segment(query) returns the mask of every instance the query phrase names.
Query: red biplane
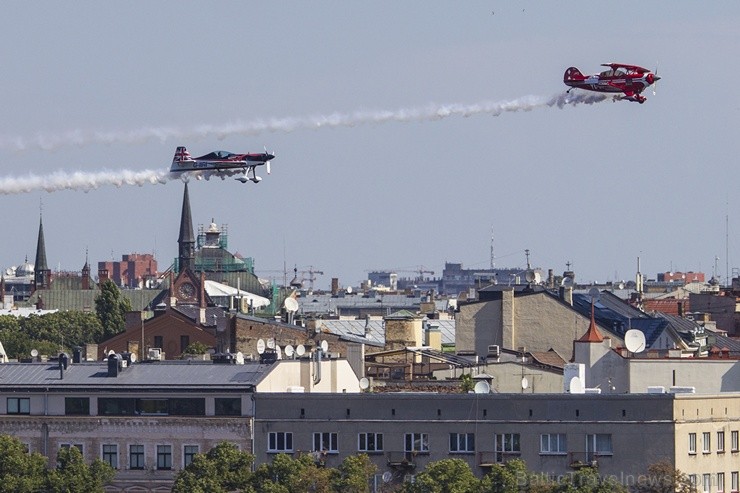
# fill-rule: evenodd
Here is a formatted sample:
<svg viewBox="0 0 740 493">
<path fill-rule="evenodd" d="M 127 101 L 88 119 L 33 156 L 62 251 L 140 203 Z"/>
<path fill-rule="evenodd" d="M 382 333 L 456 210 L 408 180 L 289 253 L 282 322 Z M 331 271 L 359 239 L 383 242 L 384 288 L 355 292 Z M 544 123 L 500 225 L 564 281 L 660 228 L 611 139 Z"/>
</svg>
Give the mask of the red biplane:
<svg viewBox="0 0 740 493">
<path fill-rule="evenodd" d="M 574 88 L 607 93 L 624 93 L 623 99 L 640 103 L 644 103 L 647 98 L 641 95 L 642 91 L 661 79 L 648 69 L 634 65 L 615 63 L 607 63 L 601 65 L 610 68 L 597 74 L 591 75 L 584 75 L 575 67 L 571 67 L 566 70 L 564 76 L 564 83 L 570 87 L 569 92 Z"/>
</svg>

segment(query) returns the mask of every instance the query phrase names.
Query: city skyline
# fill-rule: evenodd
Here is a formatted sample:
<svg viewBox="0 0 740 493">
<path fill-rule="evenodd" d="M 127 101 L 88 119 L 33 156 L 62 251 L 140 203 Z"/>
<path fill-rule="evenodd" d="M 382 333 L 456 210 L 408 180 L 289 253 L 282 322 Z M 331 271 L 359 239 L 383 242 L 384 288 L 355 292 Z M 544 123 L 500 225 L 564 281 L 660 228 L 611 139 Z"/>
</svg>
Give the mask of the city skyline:
<svg viewBox="0 0 740 493">
<path fill-rule="evenodd" d="M 227 3 L 209 7 L 194 3 L 152 5 L 145 13 L 132 6 L 85 3 L 69 6 L 12 4 L 2 22 L 5 73 L 1 81 L 5 117 L 0 124 L 0 183 L 5 187 L 36 177 L 137 173 L 166 171 L 179 144 L 198 156 L 217 149 L 276 153 L 271 174 L 258 184 L 227 180 L 190 181 L 194 224 L 228 224 L 230 250 L 255 259 L 256 272 L 309 267 L 325 272 L 316 285 L 326 290 L 333 276 L 344 286 L 357 286 L 370 269 L 424 268 L 439 274 L 447 260 L 471 268 L 489 268 L 492 238 L 496 267 L 524 267 L 528 248 L 533 266 L 563 272 L 568 261 L 581 280 L 600 282 L 634 279 L 638 256 L 645 275 L 674 270 L 716 273 L 725 283 L 733 270 L 738 222 L 733 186 L 734 129 L 740 116 L 737 95 L 713 81 L 732 78 L 737 70 L 731 62 L 740 7 L 730 2 L 698 6 L 691 2 L 628 2 L 606 15 L 599 5 L 574 1 L 557 5 L 531 5 L 500 2 L 333 5 Z M 3 229 L 8 232 L 0 261 L 3 269 L 33 259 L 41 202 L 50 268 L 79 271 L 88 250 L 91 261 L 118 260 L 127 253 L 154 253 L 163 266 L 176 257 L 181 181 L 165 180 L 156 184 L 8 194 L 0 196 Z M 591 74 L 610 61 L 644 65 L 662 76 L 655 97 L 648 88 L 646 103 L 547 104 L 565 92 L 562 72 L 571 65 Z"/>
</svg>

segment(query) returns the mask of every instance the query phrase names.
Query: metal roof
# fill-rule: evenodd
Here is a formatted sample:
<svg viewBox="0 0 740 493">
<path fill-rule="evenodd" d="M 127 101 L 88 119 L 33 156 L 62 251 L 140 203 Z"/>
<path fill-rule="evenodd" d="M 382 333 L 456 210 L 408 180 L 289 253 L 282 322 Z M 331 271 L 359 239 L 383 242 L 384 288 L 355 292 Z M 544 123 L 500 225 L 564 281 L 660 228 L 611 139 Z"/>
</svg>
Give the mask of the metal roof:
<svg viewBox="0 0 740 493">
<path fill-rule="evenodd" d="M 256 385 L 271 370 L 271 365 L 263 365 L 256 362 L 246 362 L 242 364 L 214 364 L 213 362 L 171 361 L 136 363 L 120 371 L 116 377 L 108 376 L 108 362 L 100 362 L 69 364 L 62 379 L 58 362 L 49 363 L 10 363 L 0 364 L 0 390 L 6 391 L 19 388 L 59 389 L 82 388 L 93 390 L 128 390 L 145 391 L 149 389 L 180 391 L 187 389 L 207 390 L 217 388 L 245 389 Z"/>
<path fill-rule="evenodd" d="M 317 321 L 321 330 L 325 330 L 331 333 L 356 342 L 364 342 L 371 345 L 380 346 L 385 346 L 385 330 L 384 321 L 376 319 L 366 320 L 355 319 L 347 320 L 342 319 L 338 320 L 321 320 Z M 425 319 L 424 323 L 435 326 L 440 330 L 443 345 L 455 345 L 455 320 Z"/>
<path fill-rule="evenodd" d="M 314 313 L 319 313 L 324 314 L 331 313 L 336 314 L 340 313 L 342 309 L 352 310 L 365 309 L 369 310 L 386 309 L 392 312 L 403 309 L 418 309 L 421 302 L 421 296 L 410 296 L 399 294 L 378 294 L 374 296 L 366 297 L 362 295 L 355 295 L 333 296 L 329 294 L 314 294 L 303 296 L 297 299 L 299 306 L 299 313 L 309 314 Z"/>
</svg>

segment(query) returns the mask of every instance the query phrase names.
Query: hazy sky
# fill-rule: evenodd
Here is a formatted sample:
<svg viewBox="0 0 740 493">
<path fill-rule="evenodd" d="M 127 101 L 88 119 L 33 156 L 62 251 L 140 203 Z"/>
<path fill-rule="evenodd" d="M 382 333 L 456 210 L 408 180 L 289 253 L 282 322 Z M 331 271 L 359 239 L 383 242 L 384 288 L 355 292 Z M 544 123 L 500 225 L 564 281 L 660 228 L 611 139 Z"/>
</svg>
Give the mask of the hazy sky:
<svg viewBox="0 0 740 493">
<path fill-rule="evenodd" d="M 647 276 L 670 270 L 716 272 L 723 278 L 738 262 L 738 154 L 740 94 L 732 84 L 739 76 L 740 2 L 648 1 L 632 2 L 424 1 L 210 2 L 6 2 L 0 22 L 0 187 L 6 191 L 35 177 L 36 191 L 0 195 L 3 269 L 34 258 L 41 203 L 50 268 L 79 271 L 88 248 L 91 265 L 129 253 L 155 253 L 163 271 L 176 256 L 183 182 L 47 192 L 37 190 L 81 171 L 77 178 L 168 169 L 176 146 L 185 144 L 194 156 L 215 150 L 276 152 L 271 175 L 258 184 L 216 180 L 191 182 L 190 193 L 194 224 L 228 224 L 229 250 L 254 258 L 258 274 L 282 280 L 283 267 L 324 271 L 315 286 L 328 289 L 331 276 L 355 287 L 371 269 L 433 270 L 440 275 L 446 260 L 474 269 L 489 267 L 492 230 L 496 267 L 524 267 L 528 248 L 532 265 L 561 273 L 569 260 L 580 281 L 633 280 L 638 255 Z M 656 68 L 663 79 L 644 105 L 622 101 L 556 108 L 536 104 L 564 92 L 563 73 L 571 64 L 590 74 L 610 60 Z M 503 103 L 536 103 L 532 111 L 489 114 Z M 470 116 L 428 117 L 455 104 L 462 105 Z"/>
</svg>

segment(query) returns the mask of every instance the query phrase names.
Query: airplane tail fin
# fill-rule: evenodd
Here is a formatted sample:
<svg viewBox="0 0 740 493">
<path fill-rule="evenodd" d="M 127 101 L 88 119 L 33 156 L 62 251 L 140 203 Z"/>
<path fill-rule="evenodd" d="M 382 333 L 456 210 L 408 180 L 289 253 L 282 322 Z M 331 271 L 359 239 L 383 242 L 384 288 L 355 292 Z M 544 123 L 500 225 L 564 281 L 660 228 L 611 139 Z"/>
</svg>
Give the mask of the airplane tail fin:
<svg viewBox="0 0 740 493">
<path fill-rule="evenodd" d="M 192 159 L 191 155 L 184 146 L 177 147 L 172 161 L 173 167 L 177 164 L 184 161 L 191 161 Z"/>
<path fill-rule="evenodd" d="M 564 82 L 566 82 L 574 80 L 581 79 L 584 77 L 580 70 L 575 67 L 570 67 L 565 71 L 564 76 Z"/>
</svg>

